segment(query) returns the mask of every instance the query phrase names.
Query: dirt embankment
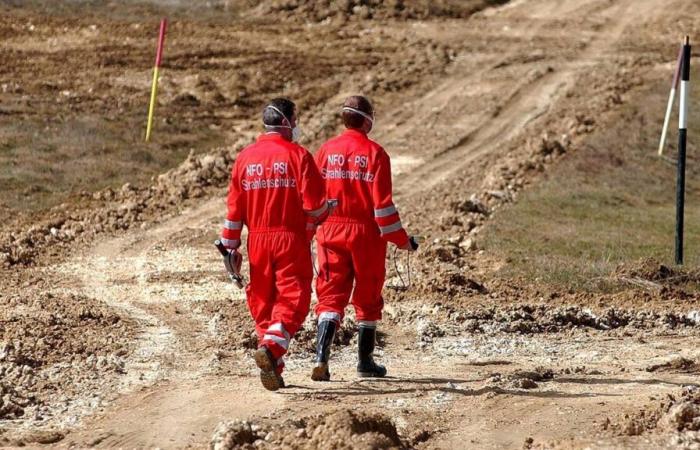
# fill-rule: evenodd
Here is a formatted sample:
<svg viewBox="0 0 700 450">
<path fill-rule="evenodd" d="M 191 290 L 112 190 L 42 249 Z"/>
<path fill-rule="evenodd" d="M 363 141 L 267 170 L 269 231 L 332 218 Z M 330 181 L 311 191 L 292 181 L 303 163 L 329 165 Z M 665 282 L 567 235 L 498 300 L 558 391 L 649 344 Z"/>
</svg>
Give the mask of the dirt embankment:
<svg viewBox="0 0 700 450">
<path fill-rule="evenodd" d="M 371 448 L 376 449 L 387 449 L 410 448 L 409 443 L 401 439 L 395 426 L 389 418 L 380 414 L 371 414 L 349 410 L 339 410 L 330 414 L 316 415 L 288 419 L 281 424 L 260 424 L 243 421 L 222 422 L 215 431 L 210 444 L 211 450 L 226 450 L 256 448 L 341 448 L 350 450 Z"/>
<path fill-rule="evenodd" d="M 310 1 L 302 0 L 276 0 L 259 5 L 258 11 L 265 14 L 275 14 L 281 16 L 291 15 L 291 18 L 302 21 L 320 22 L 327 21 L 336 21 L 340 22 L 353 21 L 403 19 L 467 18 L 475 13 L 491 6 L 508 3 L 509 0 L 469 0 L 465 1 L 445 0 L 432 1 L 422 0 L 417 1 L 391 0 L 387 1 L 375 0 Z"/>
<path fill-rule="evenodd" d="M 90 298 L 69 294 L 51 293 L 39 279 L 25 285 L 23 294 L 0 296 L 0 403 L 0 421 L 5 421 L 32 424 L 40 429 L 43 424 L 72 423 L 79 418 L 65 416 L 65 412 L 74 405 L 85 403 L 97 408 L 109 393 L 104 390 L 106 380 L 116 379 L 125 373 L 124 361 L 133 349 L 136 325 L 134 321 Z M 23 442 L 49 439 L 42 433 L 23 437 Z M 13 443 L 13 433 L 0 432 L 0 442 Z"/>
</svg>

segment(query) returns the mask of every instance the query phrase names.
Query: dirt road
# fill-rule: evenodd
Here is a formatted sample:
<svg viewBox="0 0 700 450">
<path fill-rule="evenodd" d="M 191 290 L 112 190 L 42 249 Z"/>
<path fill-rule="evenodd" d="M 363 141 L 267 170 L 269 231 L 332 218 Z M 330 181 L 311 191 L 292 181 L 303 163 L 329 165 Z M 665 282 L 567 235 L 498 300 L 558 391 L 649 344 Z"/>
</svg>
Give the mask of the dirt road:
<svg viewBox="0 0 700 450">
<path fill-rule="evenodd" d="M 220 421 L 246 418 L 274 432 L 265 439 L 272 447 L 283 441 L 275 426 L 290 427 L 288 419 L 363 410 L 390 417 L 404 445 L 419 448 L 603 448 L 671 445 L 667 438 L 650 435 L 621 437 L 625 414 L 631 415 L 698 381 L 694 373 L 646 370 L 674 358 L 700 359 L 700 334 L 693 326 L 670 328 L 661 322 L 641 329 L 607 329 L 575 325 L 540 334 L 503 330 L 495 317 L 474 319 L 470 314 L 480 305 L 512 306 L 520 300 L 482 294 L 451 295 L 429 289 L 452 269 L 476 275 L 489 273 L 497 263 L 477 251 L 459 255 L 452 261 L 436 258 L 441 244 L 453 235 L 476 236 L 489 217 L 469 210 L 476 223 L 445 225 L 445 212 L 474 194 L 491 210 L 496 210 L 540 176 L 557 154 L 533 162 L 532 144 L 552 138 L 561 148 L 572 152 L 594 129 L 614 120 L 615 108 L 623 102 L 637 101 L 631 76 L 640 84 L 668 68 L 654 57 L 664 37 L 653 34 L 674 19 L 663 15 L 674 9 L 666 0 L 518 0 L 482 11 L 470 18 L 411 23 L 412 33 L 446 43 L 463 43 L 442 76 L 429 76 L 405 92 L 384 95 L 375 137 L 393 157 L 398 204 L 410 229 L 425 234 L 430 244 L 415 259 L 427 261 L 418 270 L 416 288 L 405 293 L 388 293 L 387 317 L 382 326 L 381 357 L 392 377 L 371 382 L 354 377 L 354 342 L 350 338 L 334 351 L 332 383 L 315 383 L 309 380 L 313 322 L 302 331 L 286 366 L 289 388 L 273 394 L 260 388 L 250 355 L 252 327 L 242 293 L 227 283 L 212 245 L 224 211 L 223 192 L 188 207 L 174 216 L 112 236 L 103 235 L 87 249 L 76 251 L 58 266 L 30 269 L 47 280 L 64 280 L 58 288 L 62 293 L 92 298 L 136 324 L 132 348 L 120 374 L 106 375 L 100 388 L 84 394 L 96 401 L 84 402 L 78 396 L 47 421 L 18 421 L 8 434 L 59 427 L 65 434 L 61 446 L 166 447 L 206 446 Z M 691 317 L 698 304 L 690 302 L 677 317 Z M 467 331 L 466 323 L 479 320 L 480 332 Z M 295 431 L 298 445 L 312 438 Z M 313 116 L 311 130 L 323 126 Z M 543 167 L 527 172 L 529 162 Z M 401 22 L 387 27 L 405 28 Z"/>
</svg>

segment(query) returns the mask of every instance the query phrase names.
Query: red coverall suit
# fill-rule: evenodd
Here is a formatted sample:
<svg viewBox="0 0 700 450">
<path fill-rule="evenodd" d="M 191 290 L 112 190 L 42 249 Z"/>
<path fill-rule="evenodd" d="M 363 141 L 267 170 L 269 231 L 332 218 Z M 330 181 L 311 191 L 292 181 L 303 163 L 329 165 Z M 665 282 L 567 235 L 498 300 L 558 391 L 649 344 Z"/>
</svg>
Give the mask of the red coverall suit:
<svg viewBox="0 0 700 450">
<path fill-rule="evenodd" d="M 235 160 L 228 195 L 228 212 L 222 235 L 222 242 L 229 249 L 237 248 L 240 244 L 242 225 L 246 225 L 249 232 L 247 244 L 250 267 L 250 282 L 246 288 L 248 306 L 255 323 L 260 346 L 266 346 L 277 362 L 278 374 L 284 366 L 282 358 L 286 352 L 291 338 L 298 330 L 309 311 L 312 276 L 312 268 L 308 232 L 327 215 L 328 206 L 325 197 L 324 183 L 310 153 L 299 145 L 285 140 L 278 133 L 262 134 L 256 142 L 243 150 Z"/>
<path fill-rule="evenodd" d="M 332 199 L 336 197 L 339 201 L 337 209 L 319 228 L 316 234 L 318 248 L 319 274 L 317 278 L 317 289 L 318 303 L 314 311 L 320 320 L 332 320 L 340 323 L 351 296 L 357 319 L 371 326 L 381 318 L 383 303 L 381 293 L 385 278 L 385 258 L 388 241 L 401 247 L 408 244 L 410 238 L 402 226 L 398 212 L 392 201 L 392 182 L 389 156 L 382 147 L 358 130 L 348 129 L 343 134 L 326 142 L 314 157 L 326 184 L 326 197 Z"/>
</svg>

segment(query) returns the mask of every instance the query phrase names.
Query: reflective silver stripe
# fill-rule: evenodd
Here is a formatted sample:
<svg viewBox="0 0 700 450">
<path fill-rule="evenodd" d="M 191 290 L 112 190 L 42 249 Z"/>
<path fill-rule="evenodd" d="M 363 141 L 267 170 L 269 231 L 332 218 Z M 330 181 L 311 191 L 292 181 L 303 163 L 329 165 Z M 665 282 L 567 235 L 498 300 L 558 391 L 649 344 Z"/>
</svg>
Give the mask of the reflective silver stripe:
<svg viewBox="0 0 700 450">
<path fill-rule="evenodd" d="M 359 325 L 360 327 L 371 328 L 376 328 L 377 324 L 377 321 L 368 321 L 361 320 L 359 321 Z"/>
<path fill-rule="evenodd" d="M 331 321 L 340 322 L 341 318 L 340 314 L 335 312 L 323 312 L 319 315 L 318 320 L 319 322 L 326 321 Z"/>
<path fill-rule="evenodd" d="M 396 222 L 387 226 L 380 226 L 380 232 L 382 235 L 397 231 L 401 229 L 402 229 L 402 224 L 400 220 Z"/>
<path fill-rule="evenodd" d="M 289 341 L 279 336 L 266 334 L 263 338 L 263 341 L 272 341 L 284 348 L 286 350 L 288 347 Z"/>
<path fill-rule="evenodd" d="M 290 339 L 291 337 L 282 324 L 282 323 L 277 322 L 279 323 L 272 324 L 268 329 L 268 331 L 274 331 L 282 333 L 286 338 L 286 339 Z"/>
<path fill-rule="evenodd" d="M 238 248 L 240 245 L 240 240 L 236 239 L 227 239 L 222 237 L 221 239 L 220 239 L 224 246 L 228 248 Z"/>
<path fill-rule="evenodd" d="M 306 230 L 314 230 L 316 226 L 315 224 L 311 223 L 307 223 L 306 226 Z"/>
<path fill-rule="evenodd" d="M 385 217 L 389 216 L 395 213 L 398 213 L 396 208 L 393 204 L 389 206 L 384 208 L 374 210 L 374 216 L 378 218 Z"/>
<path fill-rule="evenodd" d="M 328 203 L 324 203 L 321 207 L 315 210 L 311 211 L 305 211 L 307 215 L 309 215 L 313 217 L 318 217 L 327 211 L 328 207 Z"/>
<path fill-rule="evenodd" d="M 224 227 L 229 230 L 241 230 L 242 228 L 242 222 L 240 221 L 232 221 L 225 219 L 224 222 Z"/>
</svg>

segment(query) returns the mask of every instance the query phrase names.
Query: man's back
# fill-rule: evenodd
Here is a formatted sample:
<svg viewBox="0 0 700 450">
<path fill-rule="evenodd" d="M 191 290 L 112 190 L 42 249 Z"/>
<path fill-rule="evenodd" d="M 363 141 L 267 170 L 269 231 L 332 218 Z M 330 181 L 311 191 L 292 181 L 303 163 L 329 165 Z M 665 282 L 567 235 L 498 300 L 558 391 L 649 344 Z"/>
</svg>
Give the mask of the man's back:
<svg viewBox="0 0 700 450">
<path fill-rule="evenodd" d="M 382 165 L 388 163 L 388 157 L 381 147 L 361 132 L 347 129 L 344 133 L 326 142 L 316 154 L 315 159 L 323 177 L 326 181 L 326 192 L 328 198 L 338 198 L 339 204 L 333 215 L 365 223 L 374 223 L 374 185 L 378 183 L 377 174 Z"/>
<path fill-rule="evenodd" d="M 371 225 L 369 229 L 378 231 L 385 240 L 403 247 L 409 239 L 401 224 L 400 219 L 392 200 L 392 182 L 389 156 L 380 145 L 367 137 L 365 133 L 354 129 L 348 129 L 340 135 L 324 143 L 315 156 L 316 162 L 326 183 L 326 197 L 338 199 L 338 206 L 329 221 L 352 221 Z"/>
<path fill-rule="evenodd" d="M 316 183 L 312 186 L 307 186 L 308 172 L 317 170 L 310 155 L 303 147 L 285 140 L 278 134 L 260 135 L 257 142 L 244 149 L 238 157 L 233 169 L 230 192 L 229 203 L 238 203 L 245 215 L 241 218 L 251 232 L 285 230 L 304 233 L 308 216 L 304 213 L 304 207 L 308 210 L 318 206 L 312 204 L 304 205 L 304 189 L 317 190 L 321 192 L 307 192 L 306 198 L 323 199 L 322 185 Z"/>
</svg>

